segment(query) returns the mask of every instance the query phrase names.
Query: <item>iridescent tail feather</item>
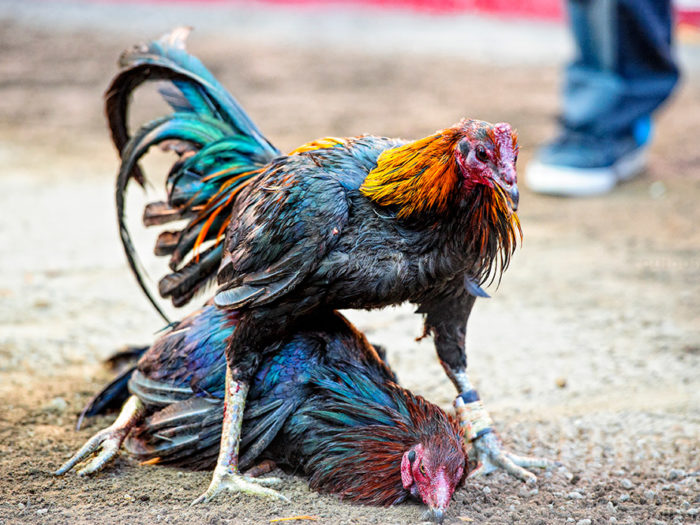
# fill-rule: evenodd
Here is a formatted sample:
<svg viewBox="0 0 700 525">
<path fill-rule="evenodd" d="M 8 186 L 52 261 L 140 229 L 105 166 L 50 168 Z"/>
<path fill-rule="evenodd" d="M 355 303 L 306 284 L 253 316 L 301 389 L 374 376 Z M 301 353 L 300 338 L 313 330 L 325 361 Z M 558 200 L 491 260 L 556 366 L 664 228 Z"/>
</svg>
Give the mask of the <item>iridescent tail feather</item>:
<svg viewBox="0 0 700 525">
<path fill-rule="evenodd" d="M 124 53 L 120 60 L 121 71 L 113 80 L 106 94 L 106 110 L 113 141 L 122 159 L 116 187 L 117 211 L 121 237 L 128 261 L 140 285 L 152 303 L 167 321 L 166 315 L 146 283 L 146 273 L 138 257 L 125 218 L 125 195 L 129 182 L 134 178 L 143 188 L 147 179 L 138 163 L 151 147 L 158 145 L 177 154 L 179 159 L 173 164 L 166 181 L 167 200 L 147 204 L 142 220 L 145 226 L 161 225 L 185 219 L 188 223 L 182 228 L 161 232 L 154 250 L 157 256 L 169 256 L 170 273 L 161 279 L 158 287 L 160 295 L 171 299 L 176 306 L 184 305 L 216 274 L 222 250 L 221 244 L 235 197 L 279 151 L 265 138 L 237 102 L 199 61 L 185 51 L 184 41 L 190 30 L 186 28 L 178 28 L 158 40 L 138 46 Z M 143 125 L 131 136 L 127 124 L 131 94 L 144 82 L 160 82 L 159 92 L 174 112 Z"/>
</svg>

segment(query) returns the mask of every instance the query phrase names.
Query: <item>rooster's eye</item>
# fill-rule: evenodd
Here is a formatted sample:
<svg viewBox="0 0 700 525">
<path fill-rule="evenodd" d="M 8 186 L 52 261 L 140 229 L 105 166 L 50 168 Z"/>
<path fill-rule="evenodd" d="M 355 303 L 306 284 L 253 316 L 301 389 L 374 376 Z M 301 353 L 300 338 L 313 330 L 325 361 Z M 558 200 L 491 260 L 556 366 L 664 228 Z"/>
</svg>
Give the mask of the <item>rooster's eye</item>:
<svg viewBox="0 0 700 525">
<path fill-rule="evenodd" d="M 482 162 L 486 162 L 488 159 L 488 155 L 484 146 L 479 145 L 476 150 L 476 156 L 478 160 Z"/>
<path fill-rule="evenodd" d="M 421 474 L 425 476 L 426 475 L 426 471 L 424 465 L 421 463 L 419 467 L 419 470 Z"/>
</svg>

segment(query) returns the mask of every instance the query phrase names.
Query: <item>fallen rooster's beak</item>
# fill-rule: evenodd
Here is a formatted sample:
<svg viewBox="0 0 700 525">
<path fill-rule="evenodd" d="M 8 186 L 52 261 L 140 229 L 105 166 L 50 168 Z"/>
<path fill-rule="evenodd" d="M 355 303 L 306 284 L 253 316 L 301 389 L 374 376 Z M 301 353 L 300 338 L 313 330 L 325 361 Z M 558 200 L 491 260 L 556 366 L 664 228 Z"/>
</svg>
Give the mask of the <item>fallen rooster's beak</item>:
<svg viewBox="0 0 700 525">
<path fill-rule="evenodd" d="M 428 520 L 440 524 L 443 522 L 445 515 L 445 509 L 435 507 L 431 507 L 424 513 L 423 518 L 424 520 Z"/>
</svg>

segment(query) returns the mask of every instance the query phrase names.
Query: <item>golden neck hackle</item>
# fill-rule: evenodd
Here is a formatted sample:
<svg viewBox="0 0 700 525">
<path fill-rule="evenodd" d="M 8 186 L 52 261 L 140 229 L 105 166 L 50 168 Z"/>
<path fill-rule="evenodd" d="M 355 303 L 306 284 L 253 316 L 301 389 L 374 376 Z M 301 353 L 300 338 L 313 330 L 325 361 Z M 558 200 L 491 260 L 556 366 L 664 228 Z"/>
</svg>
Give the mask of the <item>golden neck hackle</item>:
<svg viewBox="0 0 700 525">
<path fill-rule="evenodd" d="M 459 169 L 454 159 L 454 150 L 464 132 L 458 127 L 452 127 L 416 141 L 384 151 L 378 158 L 376 168 L 370 171 L 360 189 L 361 193 L 379 205 L 396 207 L 398 218 L 408 218 L 431 212 L 440 214 L 446 212 L 460 180 Z"/>
</svg>

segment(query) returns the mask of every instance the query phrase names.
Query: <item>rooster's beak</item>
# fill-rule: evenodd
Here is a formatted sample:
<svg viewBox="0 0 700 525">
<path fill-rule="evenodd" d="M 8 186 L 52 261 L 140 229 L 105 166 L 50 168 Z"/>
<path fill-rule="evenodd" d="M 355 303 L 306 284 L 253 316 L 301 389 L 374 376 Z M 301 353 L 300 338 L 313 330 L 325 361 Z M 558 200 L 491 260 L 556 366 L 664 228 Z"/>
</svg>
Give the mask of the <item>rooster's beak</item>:
<svg viewBox="0 0 700 525">
<path fill-rule="evenodd" d="M 445 515 L 445 509 L 434 507 L 430 507 L 422 518 L 440 524 L 443 522 Z"/>
<path fill-rule="evenodd" d="M 515 163 L 505 162 L 499 164 L 494 181 L 499 187 L 502 190 L 510 208 L 513 212 L 517 211 L 519 200 L 519 192 L 517 184 L 517 174 L 515 166 Z"/>
<path fill-rule="evenodd" d="M 513 212 L 517 212 L 519 201 L 519 191 L 517 185 L 513 184 L 508 192 L 506 190 L 506 194 L 509 200 L 510 207 Z"/>
<path fill-rule="evenodd" d="M 508 205 L 512 212 L 516 212 L 518 208 L 519 200 L 519 192 L 518 187 L 516 182 L 509 184 L 499 179 L 496 183 L 498 187 L 502 192 L 504 197 L 506 200 Z"/>
<path fill-rule="evenodd" d="M 442 523 L 454 489 L 449 482 L 443 471 L 438 471 L 433 480 L 431 496 L 428 503 L 427 518 L 437 523 Z"/>
</svg>

